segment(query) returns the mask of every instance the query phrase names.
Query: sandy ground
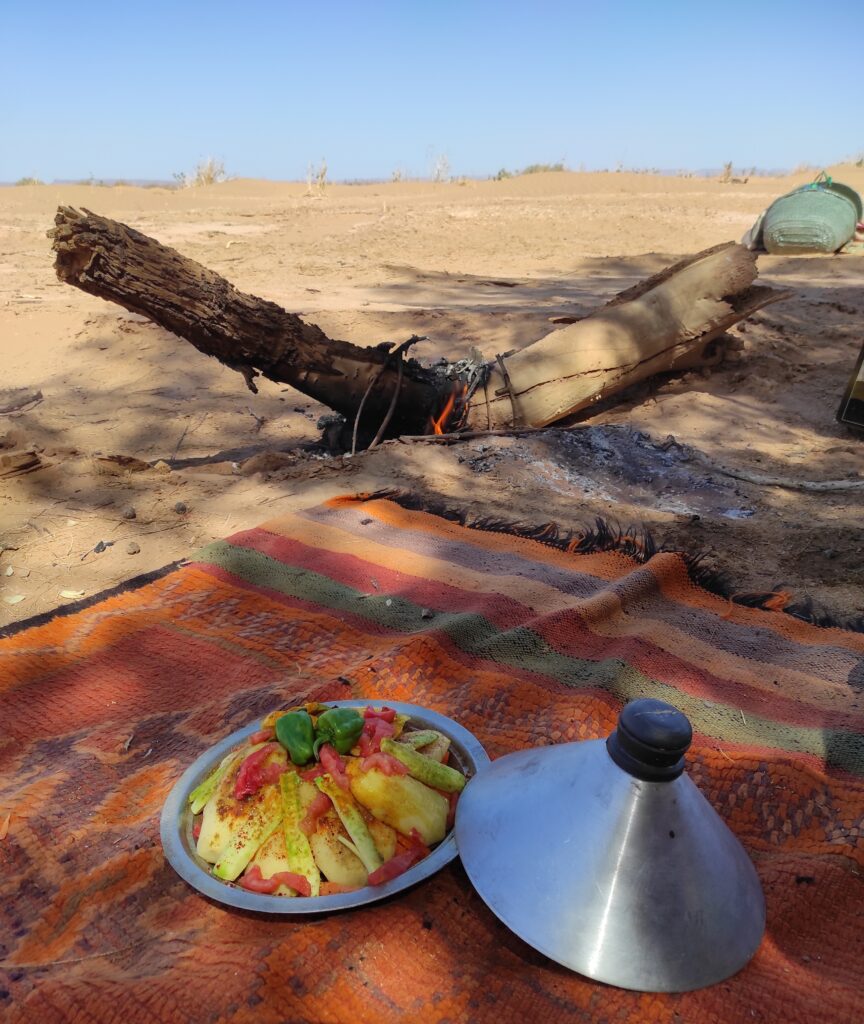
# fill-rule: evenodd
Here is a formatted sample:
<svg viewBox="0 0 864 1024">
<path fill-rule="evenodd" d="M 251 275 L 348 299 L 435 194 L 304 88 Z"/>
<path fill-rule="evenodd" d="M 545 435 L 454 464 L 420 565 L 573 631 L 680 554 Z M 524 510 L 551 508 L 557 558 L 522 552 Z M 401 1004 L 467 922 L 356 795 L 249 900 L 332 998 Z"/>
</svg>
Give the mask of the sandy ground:
<svg viewBox="0 0 864 1024">
<path fill-rule="evenodd" d="M 795 480 L 864 478 L 864 442 L 835 422 L 834 415 L 862 341 L 864 259 L 848 256 L 801 259 L 759 258 L 761 280 L 795 290 L 794 298 L 766 309 L 735 331 L 739 347 L 719 369 L 651 382 L 585 421 L 593 430 L 472 441 L 439 448 L 394 443 L 351 459 L 326 456 L 315 425 L 324 409 L 291 389 L 262 380 L 259 396 L 249 394 L 241 377 L 141 318 L 57 282 L 46 235 L 58 204 L 81 206 L 132 225 L 220 272 L 244 290 L 269 298 L 315 322 L 331 336 L 366 344 L 428 334 L 417 355 L 460 357 L 473 345 L 489 356 L 529 343 L 551 330 L 551 317 L 580 314 L 681 256 L 742 235 L 770 200 L 806 178 L 752 179 L 746 184 L 620 173 L 530 175 L 503 181 L 332 186 L 321 196 L 308 196 L 304 185 L 241 181 L 188 190 L 50 186 L 0 188 L 0 388 L 39 389 L 42 400 L 0 416 L 0 458 L 36 452 L 36 469 L 0 479 L 0 623 L 35 615 L 80 594 L 87 595 L 191 553 L 196 546 L 335 493 L 393 485 L 444 496 L 474 512 L 574 526 L 599 514 L 627 523 L 647 523 L 660 541 L 711 553 L 743 592 L 783 584 L 843 617 L 864 613 L 864 491 L 816 493 L 737 480 L 711 466 Z M 834 168 L 834 176 L 864 192 L 864 169 Z M 117 454 L 140 460 L 130 468 L 106 459 Z"/>
</svg>

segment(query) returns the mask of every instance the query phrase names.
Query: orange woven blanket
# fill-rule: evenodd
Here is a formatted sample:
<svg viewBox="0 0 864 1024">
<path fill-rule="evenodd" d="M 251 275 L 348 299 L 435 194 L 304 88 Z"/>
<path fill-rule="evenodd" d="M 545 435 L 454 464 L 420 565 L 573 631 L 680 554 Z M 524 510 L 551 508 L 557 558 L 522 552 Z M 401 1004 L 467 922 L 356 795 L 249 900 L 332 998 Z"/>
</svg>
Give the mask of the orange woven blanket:
<svg viewBox="0 0 864 1024">
<path fill-rule="evenodd" d="M 0 641 L 0 890 L 0 1018 L 5 1022 L 348 1024 L 352 1022 L 648 1022 L 852 1024 L 863 1019 L 864 909 L 864 635 L 805 623 L 786 614 L 734 605 L 693 583 L 694 565 L 673 552 L 631 558 L 620 549 L 639 545 L 596 535 L 557 545 L 474 528 L 387 499 L 341 499 L 210 545 L 190 563 L 146 584 L 16 631 Z M 209 902 L 187 886 L 165 862 L 159 840 L 159 814 L 166 795 L 183 770 L 210 745 L 275 708 L 301 700 L 355 697 L 413 702 L 454 717 L 478 737 L 493 758 L 526 746 L 601 737 L 609 732 L 624 701 L 650 695 L 678 705 L 691 719 L 696 735 L 687 770 L 755 860 L 768 902 L 767 934 L 754 960 L 734 978 L 706 990 L 680 995 L 644 995 L 595 984 L 545 959 L 509 932 L 477 897 L 458 861 L 409 891 L 369 907 L 313 919 L 249 915 Z M 514 872 L 513 885 L 531 886 L 530 874 Z"/>
</svg>

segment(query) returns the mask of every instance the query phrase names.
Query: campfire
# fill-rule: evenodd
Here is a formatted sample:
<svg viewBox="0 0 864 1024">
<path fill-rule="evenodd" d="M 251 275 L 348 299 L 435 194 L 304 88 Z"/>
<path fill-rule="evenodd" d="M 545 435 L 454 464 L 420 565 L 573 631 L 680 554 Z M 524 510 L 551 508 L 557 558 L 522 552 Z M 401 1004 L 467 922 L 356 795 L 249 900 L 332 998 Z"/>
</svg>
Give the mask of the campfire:
<svg viewBox="0 0 864 1024">
<path fill-rule="evenodd" d="M 428 432 L 437 435 L 442 435 L 462 426 L 467 415 L 467 407 L 463 403 L 468 390 L 466 384 L 456 383 L 451 391 L 441 412 L 437 418 L 431 417 L 429 423 L 430 428 Z"/>
</svg>

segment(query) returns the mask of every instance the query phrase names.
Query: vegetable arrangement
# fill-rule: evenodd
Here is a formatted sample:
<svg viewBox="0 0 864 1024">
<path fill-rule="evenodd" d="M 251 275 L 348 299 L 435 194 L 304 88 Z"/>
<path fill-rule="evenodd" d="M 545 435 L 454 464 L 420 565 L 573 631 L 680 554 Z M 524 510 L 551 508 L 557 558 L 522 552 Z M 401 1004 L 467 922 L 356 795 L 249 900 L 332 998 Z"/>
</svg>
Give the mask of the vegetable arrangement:
<svg viewBox="0 0 864 1024">
<path fill-rule="evenodd" d="M 243 745 L 229 753 L 187 799 L 194 818 L 192 833 L 198 855 L 212 866 L 213 876 L 251 891 L 290 897 L 328 895 L 383 884 L 421 861 L 452 827 L 458 797 L 467 782 L 462 772 L 449 765 L 450 739 L 435 729 L 412 729 L 409 718 L 385 707 L 335 708 L 316 703 L 272 713 Z"/>
</svg>

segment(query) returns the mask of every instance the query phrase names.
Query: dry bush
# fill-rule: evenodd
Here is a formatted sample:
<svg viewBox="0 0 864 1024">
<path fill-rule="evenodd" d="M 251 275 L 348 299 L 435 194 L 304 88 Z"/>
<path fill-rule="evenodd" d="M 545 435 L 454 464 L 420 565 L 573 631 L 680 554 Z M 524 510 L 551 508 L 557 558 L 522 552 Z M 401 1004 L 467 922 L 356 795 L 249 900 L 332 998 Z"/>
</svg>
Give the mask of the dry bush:
<svg viewBox="0 0 864 1024">
<path fill-rule="evenodd" d="M 450 181 L 450 166 L 448 157 L 444 154 L 440 154 L 434 160 L 432 173 L 433 181 L 437 183 Z"/>
<path fill-rule="evenodd" d="M 317 170 L 315 170 L 311 161 L 307 164 L 307 175 L 306 182 L 307 186 L 306 195 L 323 197 L 327 181 L 327 162 L 323 157 Z"/>
<path fill-rule="evenodd" d="M 174 173 L 173 177 L 179 187 L 184 188 L 211 185 L 227 180 L 223 162 L 210 157 L 198 164 L 193 173 L 189 175 L 185 172 Z"/>
<path fill-rule="evenodd" d="M 537 163 L 531 164 L 522 169 L 519 173 L 524 175 L 537 173 L 562 172 L 567 170 L 563 162 L 558 162 L 553 164 L 543 163 Z"/>
</svg>

